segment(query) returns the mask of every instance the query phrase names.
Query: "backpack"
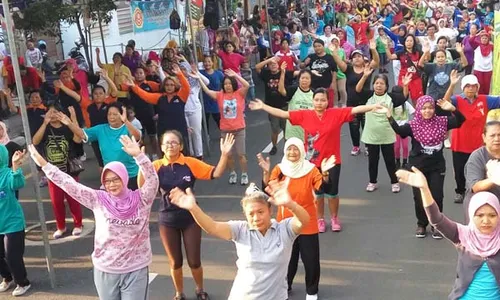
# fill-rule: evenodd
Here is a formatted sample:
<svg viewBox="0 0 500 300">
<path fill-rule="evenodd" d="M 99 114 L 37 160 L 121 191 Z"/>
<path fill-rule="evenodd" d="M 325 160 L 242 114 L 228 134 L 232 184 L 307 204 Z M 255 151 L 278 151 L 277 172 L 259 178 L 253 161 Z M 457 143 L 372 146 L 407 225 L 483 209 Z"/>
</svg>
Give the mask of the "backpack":
<svg viewBox="0 0 500 300">
<path fill-rule="evenodd" d="M 181 24 L 181 20 L 180 17 L 178 13 L 174 8 L 170 16 L 170 29 L 175 30 L 181 29 L 180 28 Z"/>
</svg>

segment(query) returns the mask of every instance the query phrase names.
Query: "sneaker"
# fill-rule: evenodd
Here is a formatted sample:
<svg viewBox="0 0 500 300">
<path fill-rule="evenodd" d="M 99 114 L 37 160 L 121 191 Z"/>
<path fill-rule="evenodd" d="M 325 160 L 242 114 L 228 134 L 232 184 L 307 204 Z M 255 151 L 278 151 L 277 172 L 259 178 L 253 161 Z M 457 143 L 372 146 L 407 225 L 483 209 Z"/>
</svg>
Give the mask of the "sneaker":
<svg viewBox="0 0 500 300">
<path fill-rule="evenodd" d="M 316 300 L 318 299 L 318 295 L 317 294 L 313 295 L 306 294 L 306 300 Z"/>
<path fill-rule="evenodd" d="M 454 199 L 454 203 L 461 204 L 459 203 L 463 203 L 464 199 L 464 195 L 459 193 L 457 193 Z"/>
<path fill-rule="evenodd" d="M 23 295 L 30 289 L 31 285 L 29 285 L 22 287 L 18 285 L 17 286 L 12 293 L 12 296 L 16 296 L 15 297 Z"/>
<path fill-rule="evenodd" d="M 74 229 L 72 231 L 72 235 L 75 236 L 80 236 L 82 232 L 82 227 L 74 227 Z"/>
<path fill-rule="evenodd" d="M 275 146 L 274 145 L 269 153 L 271 155 L 275 155 L 277 152 L 277 147 Z"/>
<path fill-rule="evenodd" d="M 451 147 L 451 143 L 448 137 L 444 142 L 444 147 L 449 149 Z"/>
<path fill-rule="evenodd" d="M 335 217 L 331 218 L 331 228 L 333 232 L 340 232 L 342 229 L 341 223 L 340 222 L 338 218 L 339 217 Z"/>
<path fill-rule="evenodd" d="M 391 189 L 392 193 L 399 193 L 400 191 L 400 187 L 399 183 L 393 183 Z"/>
<path fill-rule="evenodd" d="M 86 155 L 86 153 L 85 153 L 79 158 L 81 162 L 85 162 L 87 158 Z"/>
<path fill-rule="evenodd" d="M 375 183 L 369 183 L 366 188 L 367 193 L 368 192 L 372 192 L 376 190 L 377 188 L 378 190 L 378 185 Z"/>
<path fill-rule="evenodd" d="M 0 284 L 0 292 L 4 292 L 15 286 L 14 280 L 12 280 L 8 282 L 4 279 Z"/>
<path fill-rule="evenodd" d="M 240 184 L 243 185 L 248 185 L 249 182 L 248 175 L 247 173 L 242 173 L 241 176 Z"/>
<path fill-rule="evenodd" d="M 318 219 L 317 224 L 318 222 L 318 228 L 320 233 L 324 233 L 326 231 L 326 227 L 324 219 Z"/>
<path fill-rule="evenodd" d="M 39 187 L 44 187 L 48 186 L 48 182 L 47 177 L 43 176 L 40 179 L 39 183 Z"/>
<path fill-rule="evenodd" d="M 443 239 L 443 238 L 442 234 L 433 227 L 431 227 L 432 237 L 434 239 L 439 240 Z"/>
<path fill-rule="evenodd" d="M 59 230 L 59 229 L 54 232 L 53 237 L 54 239 L 58 239 L 62 237 L 66 232 L 66 228 L 62 230 Z"/>
<path fill-rule="evenodd" d="M 359 155 L 360 151 L 360 148 L 358 147 L 353 147 L 351 151 L 351 155 L 354 156 L 355 156 Z"/>
<path fill-rule="evenodd" d="M 229 179 L 229 184 L 236 184 L 237 182 L 237 173 L 234 171 L 233 170 L 230 174 Z"/>
<path fill-rule="evenodd" d="M 416 230 L 415 235 L 418 238 L 425 238 L 426 236 L 426 228 L 422 226 L 418 226 Z"/>
</svg>

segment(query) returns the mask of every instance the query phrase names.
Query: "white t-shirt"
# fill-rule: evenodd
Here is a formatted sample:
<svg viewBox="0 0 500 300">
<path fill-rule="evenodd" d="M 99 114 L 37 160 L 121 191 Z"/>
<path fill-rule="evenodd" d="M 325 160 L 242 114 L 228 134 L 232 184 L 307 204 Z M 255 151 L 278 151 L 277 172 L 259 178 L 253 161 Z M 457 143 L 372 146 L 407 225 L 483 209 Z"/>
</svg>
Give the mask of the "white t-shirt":
<svg viewBox="0 0 500 300">
<path fill-rule="evenodd" d="M 294 34 L 290 33 L 291 38 L 290 43 L 290 48 L 298 58 L 300 55 L 300 46 L 302 39 L 302 33 L 298 31 L 297 30 Z"/>
</svg>

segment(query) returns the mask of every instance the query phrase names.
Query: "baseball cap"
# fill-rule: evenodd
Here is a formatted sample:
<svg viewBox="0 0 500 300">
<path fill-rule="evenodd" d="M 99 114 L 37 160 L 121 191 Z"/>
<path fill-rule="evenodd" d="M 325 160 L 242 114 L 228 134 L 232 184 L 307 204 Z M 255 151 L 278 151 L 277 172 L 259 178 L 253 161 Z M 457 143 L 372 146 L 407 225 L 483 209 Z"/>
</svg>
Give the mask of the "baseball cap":
<svg viewBox="0 0 500 300">
<path fill-rule="evenodd" d="M 464 88 L 468 85 L 479 85 L 479 83 L 477 77 L 474 75 L 470 74 L 463 77 L 461 83 L 461 89 L 464 90 Z"/>
<path fill-rule="evenodd" d="M 352 50 L 350 57 L 350 59 L 352 59 L 354 55 L 358 54 L 362 56 L 364 56 L 362 51 L 358 49 L 357 49 L 353 51 Z"/>
</svg>

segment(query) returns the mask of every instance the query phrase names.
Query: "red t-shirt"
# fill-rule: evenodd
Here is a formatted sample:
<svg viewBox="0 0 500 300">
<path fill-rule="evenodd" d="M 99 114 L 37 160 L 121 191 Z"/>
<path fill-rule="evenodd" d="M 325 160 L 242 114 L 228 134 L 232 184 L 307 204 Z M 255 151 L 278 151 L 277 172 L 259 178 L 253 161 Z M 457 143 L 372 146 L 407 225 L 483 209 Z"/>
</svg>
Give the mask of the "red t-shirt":
<svg viewBox="0 0 500 300">
<path fill-rule="evenodd" d="M 225 131 L 234 131 L 242 129 L 246 127 L 244 116 L 245 104 L 245 97 L 241 93 L 239 89 L 236 92 L 228 94 L 229 93 L 217 92 L 217 103 L 219 108 L 220 114 L 220 130 Z"/>
<path fill-rule="evenodd" d="M 369 25 L 367 22 L 363 22 L 359 23 L 352 23 L 351 26 L 353 29 L 355 34 L 356 42 L 356 46 L 359 45 L 364 45 L 369 44 L 369 41 L 367 36 Z"/>
<path fill-rule="evenodd" d="M 486 122 L 488 113 L 488 103 L 486 95 L 480 95 L 471 103 L 466 99 L 460 95 L 454 96 L 456 100 L 455 105 L 457 109 L 465 117 L 465 121 L 460 128 L 457 128 L 452 131 L 451 146 L 452 151 L 466 153 L 471 153 L 482 146 L 484 143 L 482 137 L 484 126 Z"/>
<path fill-rule="evenodd" d="M 238 53 L 232 52 L 234 53 L 228 53 L 224 51 L 220 50 L 219 49 L 218 54 L 218 55 L 221 59 L 222 60 L 223 70 L 230 69 L 239 74 L 240 74 L 240 66 L 245 60 L 244 56 Z"/>
<path fill-rule="evenodd" d="M 314 110 L 298 110 L 289 112 L 290 117 L 289 120 L 292 125 L 299 125 L 304 129 L 305 135 L 304 139 L 306 151 L 306 159 L 313 163 L 318 167 L 321 167 L 321 162 L 324 158 L 328 158 L 334 154 L 336 158 L 336 164 L 341 164 L 340 138 L 342 125 L 353 120 L 352 107 L 345 108 L 331 108 L 326 110 L 320 119 Z"/>
<path fill-rule="evenodd" d="M 295 54 L 291 51 L 285 52 L 283 50 L 279 50 L 281 51 L 276 52 L 275 56 L 279 58 L 279 64 L 280 68 L 282 64 L 284 62 L 286 62 L 287 65 L 286 70 L 289 71 L 294 71 L 295 69 L 295 64 L 296 58 Z"/>
</svg>

